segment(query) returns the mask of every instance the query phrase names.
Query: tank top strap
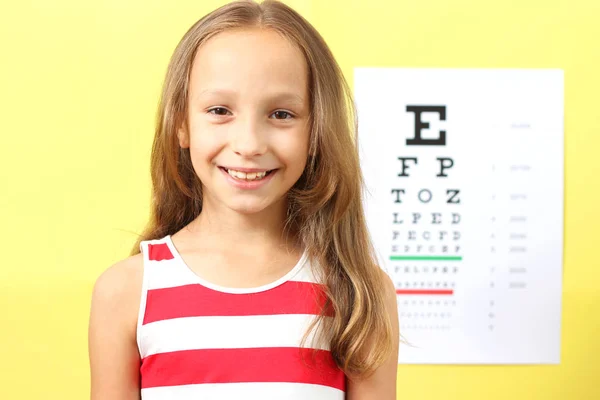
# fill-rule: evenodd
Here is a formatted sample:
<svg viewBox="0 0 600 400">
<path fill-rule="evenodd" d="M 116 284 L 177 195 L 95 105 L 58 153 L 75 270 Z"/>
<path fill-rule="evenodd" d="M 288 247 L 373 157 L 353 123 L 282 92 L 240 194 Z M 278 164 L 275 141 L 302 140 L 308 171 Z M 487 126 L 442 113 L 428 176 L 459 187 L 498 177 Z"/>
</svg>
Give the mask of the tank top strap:
<svg viewBox="0 0 600 400">
<path fill-rule="evenodd" d="M 143 257 L 143 277 L 137 325 L 137 332 L 136 336 L 138 347 L 141 355 L 145 354 L 144 341 L 142 335 L 142 327 L 148 306 L 147 302 L 148 298 L 148 291 L 193 284 L 194 281 L 188 270 L 175 255 L 175 249 L 173 249 L 168 236 L 162 238 L 143 241 L 140 242 L 140 251 Z"/>
<path fill-rule="evenodd" d="M 312 283 L 321 283 L 317 270 L 318 266 L 309 259 L 307 259 L 293 276 L 290 277 L 289 281 L 294 281 Z"/>
<path fill-rule="evenodd" d="M 159 239 L 144 241 L 139 244 L 144 257 L 144 269 L 147 280 L 148 285 L 146 289 L 151 290 L 186 285 L 195 283 L 194 275 L 181 260 L 169 237 L 169 235 Z"/>
</svg>

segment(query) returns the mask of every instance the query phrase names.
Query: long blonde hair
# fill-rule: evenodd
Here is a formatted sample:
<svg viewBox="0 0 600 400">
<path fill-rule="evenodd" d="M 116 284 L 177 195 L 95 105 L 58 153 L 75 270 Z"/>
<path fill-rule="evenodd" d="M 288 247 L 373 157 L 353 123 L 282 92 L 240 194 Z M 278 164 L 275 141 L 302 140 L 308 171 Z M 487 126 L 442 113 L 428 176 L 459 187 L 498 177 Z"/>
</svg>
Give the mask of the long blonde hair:
<svg viewBox="0 0 600 400">
<path fill-rule="evenodd" d="M 195 23 L 186 33 L 174 51 L 168 67 L 157 114 L 156 127 L 151 159 L 152 195 L 150 221 L 133 247 L 131 255 L 139 253 L 139 242 L 176 233 L 196 218 L 202 210 L 201 184 L 192 166 L 188 149 L 182 149 L 177 140 L 177 130 L 186 119 L 190 72 L 196 51 L 206 40 L 222 31 L 234 28 L 256 28 L 271 29 L 283 35 L 302 51 L 308 64 L 311 113 L 310 119 L 311 129 L 308 161 L 304 173 L 288 194 L 289 205 L 287 226 L 293 226 L 311 260 L 322 267 L 320 275 L 327 297 L 326 309 L 333 311 L 333 317 L 319 316 L 310 327 L 303 340 L 313 328 L 318 330 L 317 337 L 327 340 L 335 362 L 349 376 L 368 376 L 389 356 L 392 349 L 392 330 L 385 304 L 384 283 L 367 230 L 362 204 L 363 177 L 360 170 L 357 143 L 357 117 L 351 91 L 338 64 L 324 40 L 311 24 L 291 8 L 278 1 L 267 0 L 259 4 L 252 1 L 237 1 L 218 8 Z"/>
</svg>

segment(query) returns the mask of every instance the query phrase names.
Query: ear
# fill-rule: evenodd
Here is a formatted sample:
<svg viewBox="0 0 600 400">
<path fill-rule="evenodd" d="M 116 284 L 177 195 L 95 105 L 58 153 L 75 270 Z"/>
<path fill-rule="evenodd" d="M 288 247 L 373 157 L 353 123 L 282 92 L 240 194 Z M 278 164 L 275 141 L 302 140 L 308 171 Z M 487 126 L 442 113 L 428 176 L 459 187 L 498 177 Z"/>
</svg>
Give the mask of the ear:
<svg viewBox="0 0 600 400">
<path fill-rule="evenodd" d="M 177 133 L 179 144 L 181 148 L 190 148 L 189 135 L 186 128 L 185 127 L 185 121 L 179 129 L 178 129 Z"/>
</svg>

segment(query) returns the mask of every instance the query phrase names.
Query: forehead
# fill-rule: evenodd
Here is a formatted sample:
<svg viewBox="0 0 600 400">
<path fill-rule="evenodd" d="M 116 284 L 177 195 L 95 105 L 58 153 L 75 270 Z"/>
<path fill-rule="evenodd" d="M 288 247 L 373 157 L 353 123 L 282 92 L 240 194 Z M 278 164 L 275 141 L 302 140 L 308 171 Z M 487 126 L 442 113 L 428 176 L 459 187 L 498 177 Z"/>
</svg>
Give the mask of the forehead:
<svg viewBox="0 0 600 400">
<path fill-rule="evenodd" d="M 273 92 L 291 92 L 306 99 L 308 87 L 308 68 L 303 54 L 297 46 L 278 33 L 272 30 L 258 29 L 239 29 L 222 32 L 212 37 L 199 47 L 193 62 L 190 78 L 190 95 L 196 96 L 202 93 L 212 93 L 221 91 L 233 91 L 240 94 L 263 95 Z"/>
</svg>

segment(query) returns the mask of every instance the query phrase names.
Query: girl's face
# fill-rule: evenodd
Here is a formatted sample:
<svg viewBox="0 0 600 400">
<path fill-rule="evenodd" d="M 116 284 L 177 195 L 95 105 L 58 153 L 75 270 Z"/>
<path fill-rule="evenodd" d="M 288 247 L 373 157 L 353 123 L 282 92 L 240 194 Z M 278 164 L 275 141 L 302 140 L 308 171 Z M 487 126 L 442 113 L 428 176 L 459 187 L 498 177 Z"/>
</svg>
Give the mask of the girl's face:
<svg viewBox="0 0 600 400">
<path fill-rule="evenodd" d="M 277 33 L 270 30 L 253 29 L 249 30 L 233 30 L 219 33 L 204 43 L 197 51 L 191 71 L 188 110 L 189 135 L 182 129 L 178 132 L 179 142 L 182 148 L 189 147 L 193 166 L 203 185 L 203 202 L 207 205 L 222 205 L 244 214 L 256 213 L 272 206 L 282 210 L 286 203 L 285 195 L 301 176 L 307 162 L 309 139 L 309 114 L 308 67 L 301 51 Z"/>
</svg>

